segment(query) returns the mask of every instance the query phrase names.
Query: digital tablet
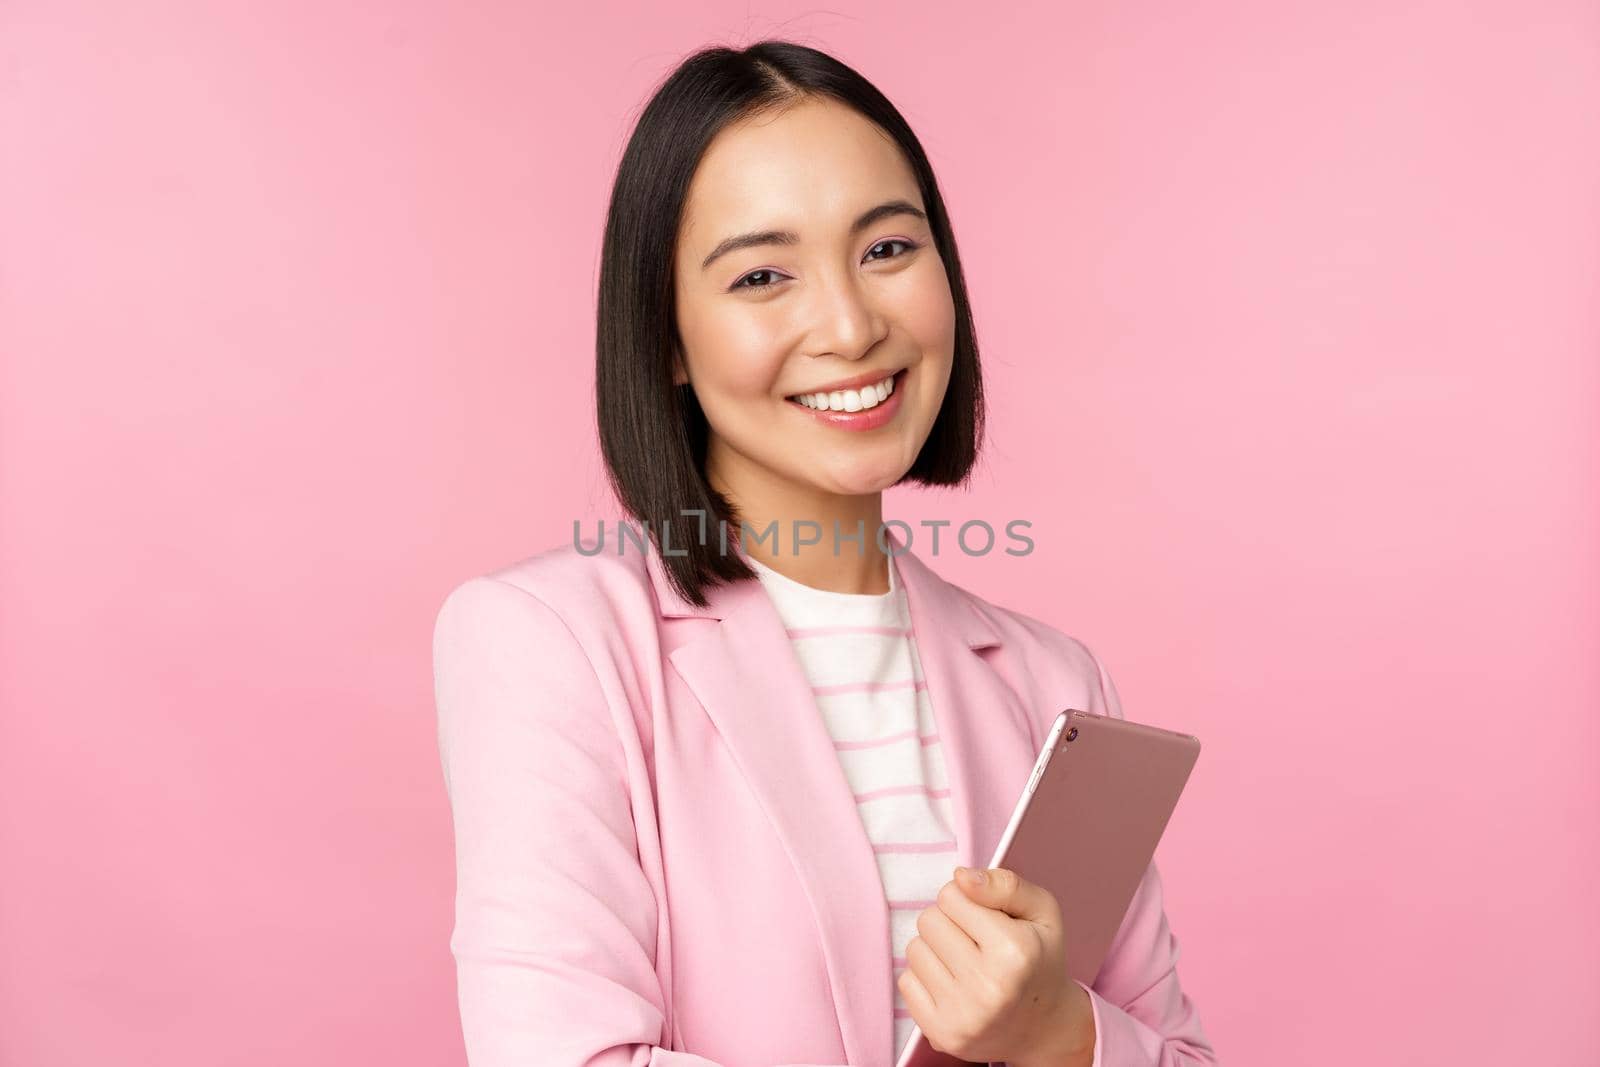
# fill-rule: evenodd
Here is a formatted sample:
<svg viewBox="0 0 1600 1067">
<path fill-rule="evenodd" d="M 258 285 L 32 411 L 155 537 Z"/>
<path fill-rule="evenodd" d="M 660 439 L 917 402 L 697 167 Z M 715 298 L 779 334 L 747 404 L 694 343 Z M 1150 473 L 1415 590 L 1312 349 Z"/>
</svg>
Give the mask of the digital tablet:
<svg viewBox="0 0 1600 1067">
<path fill-rule="evenodd" d="M 1005 867 L 1053 892 L 1060 905 L 1064 923 L 1068 975 L 1091 987 L 1197 760 L 1201 743 L 1195 736 L 1069 708 L 1056 718 L 988 867 Z M 897 1060 L 897 1067 L 951 1067 L 968 1062 L 933 1049 L 916 1026 Z"/>
</svg>

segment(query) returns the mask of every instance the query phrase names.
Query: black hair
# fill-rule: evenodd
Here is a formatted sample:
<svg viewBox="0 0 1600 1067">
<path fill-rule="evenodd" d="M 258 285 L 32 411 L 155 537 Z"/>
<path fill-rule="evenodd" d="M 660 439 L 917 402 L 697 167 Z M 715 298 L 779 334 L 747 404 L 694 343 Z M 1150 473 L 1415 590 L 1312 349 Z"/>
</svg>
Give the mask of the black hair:
<svg viewBox="0 0 1600 1067">
<path fill-rule="evenodd" d="M 756 576 L 739 553 L 722 551 L 717 522 L 727 523 L 727 544 L 739 543 L 739 516 L 728 500 L 709 485 L 704 472 L 709 426 L 690 384 L 673 384 L 674 358 L 679 349 L 673 266 L 681 217 L 693 175 L 713 136 L 735 121 L 823 97 L 844 103 L 878 126 L 896 142 L 915 175 L 930 229 L 947 273 L 956 315 L 952 372 L 937 418 L 913 465 L 900 480 L 929 485 L 960 485 L 972 471 L 983 432 L 984 404 L 974 323 L 952 229 L 928 157 L 902 115 L 875 86 L 841 61 L 814 48 L 783 40 L 764 40 L 741 49 L 709 46 L 691 55 L 662 82 L 641 113 L 617 168 L 604 233 L 597 306 L 596 394 L 599 437 L 611 485 L 625 509 L 644 524 L 658 549 L 661 524 L 670 524 L 672 554 L 660 553 L 671 583 L 689 602 L 704 606 L 707 586 Z"/>
</svg>

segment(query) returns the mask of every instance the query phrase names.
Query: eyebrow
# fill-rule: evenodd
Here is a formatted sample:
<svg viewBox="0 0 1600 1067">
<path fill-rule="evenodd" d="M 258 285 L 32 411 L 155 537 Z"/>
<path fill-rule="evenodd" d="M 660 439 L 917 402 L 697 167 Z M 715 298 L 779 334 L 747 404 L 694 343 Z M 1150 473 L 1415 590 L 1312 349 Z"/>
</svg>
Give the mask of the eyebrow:
<svg viewBox="0 0 1600 1067">
<path fill-rule="evenodd" d="M 730 237 L 719 243 L 703 261 L 702 270 L 707 269 L 714 260 L 726 254 L 749 247 L 764 245 L 793 245 L 799 243 L 800 237 L 792 231 L 767 230 L 747 233 Z M 906 200 L 897 199 L 884 202 L 866 211 L 851 224 L 850 232 L 853 237 L 883 218 L 898 215 L 908 215 L 926 222 L 925 213 Z"/>
</svg>

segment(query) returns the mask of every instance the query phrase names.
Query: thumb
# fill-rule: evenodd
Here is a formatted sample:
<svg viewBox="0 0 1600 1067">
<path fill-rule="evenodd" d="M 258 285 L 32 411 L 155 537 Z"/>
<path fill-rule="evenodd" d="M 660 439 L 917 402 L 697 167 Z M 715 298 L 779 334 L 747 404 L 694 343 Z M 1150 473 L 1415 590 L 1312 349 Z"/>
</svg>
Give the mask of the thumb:
<svg viewBox="0 0 1600 1067">
<path fill-rule="evenodd" d="M 957 867 L 957 880 L 969 897 L 976 902 L 1001 911 L 1016 918 L 1052 925 L 1057 920 L 1059 908 L 1054 896 L 1049 891 L 1006 868 L 977 868 Z"/>
</svg>

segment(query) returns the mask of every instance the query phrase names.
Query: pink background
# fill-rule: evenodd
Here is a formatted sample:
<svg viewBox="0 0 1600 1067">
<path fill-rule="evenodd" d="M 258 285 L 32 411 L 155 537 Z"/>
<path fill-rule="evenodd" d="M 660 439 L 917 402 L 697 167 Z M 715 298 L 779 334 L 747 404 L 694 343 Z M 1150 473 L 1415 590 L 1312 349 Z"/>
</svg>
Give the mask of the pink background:
<svg viewBox="0 0 1600 1067">
<path fill-rule="evenodd" d="M 453 877 L 447 808 L 434 743 L 429 643 L 434 611 L 455 582 L 570 539 L 571 519 L 610 514 L 591 427 L 592 303 L 608 181 L 633 117 L 664 72 L 701 43 L 786 35 L 837 52 L 897 100 L 932 154 L 963 246 L 993 401 L 991 448 L 970 493 L 892 493 L 890 515 L 1034 522 L 1032 557 L 934 558 L 944 575 L 1080 636 L 1107 660 L 1133 718 L 1197 732 L 1206 748 L 1160 853 L 1183 976 L 1226 1064 L 1592 1064 L 1600 1060 L 1600 784 L 1600 509 L 1600 16 L 1591 2 L 1050 5 L 886 4 L 840 11 L 745 5 L 90 4 L 12 0 L 0 9 L 0 1056 L 4 1064 L 461 1064 L 448 935 Z"/>
</svg>

